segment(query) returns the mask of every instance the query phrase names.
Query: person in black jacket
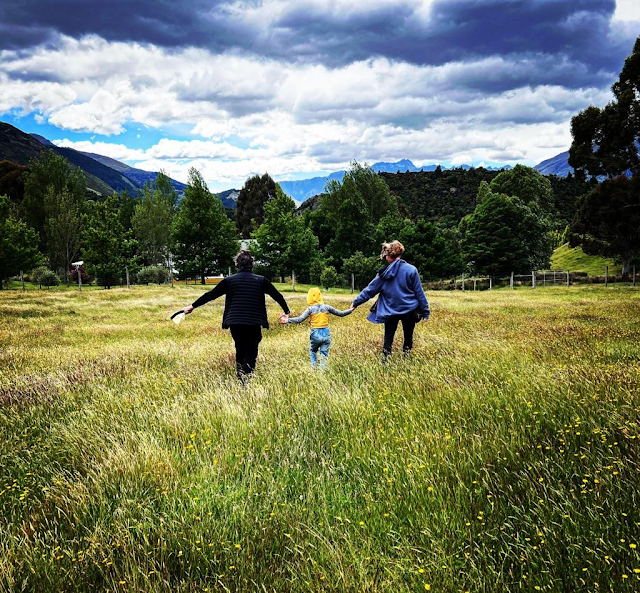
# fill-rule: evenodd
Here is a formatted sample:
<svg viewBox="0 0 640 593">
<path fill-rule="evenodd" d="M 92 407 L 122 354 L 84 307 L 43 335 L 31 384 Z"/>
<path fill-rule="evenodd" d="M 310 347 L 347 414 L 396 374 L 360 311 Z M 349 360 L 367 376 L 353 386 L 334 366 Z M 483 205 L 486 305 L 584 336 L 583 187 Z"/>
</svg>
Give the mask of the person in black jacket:
<svg viewBox="0 0 640 593">
<path fill-rule="evenodd" d="M 286 323 L 290 310 L 283 296 L 268 279 L 253 273 L 254 258 L 248 250 L 241 250 L 234 259 L 238 272 L 222 280 L 211 290 L 183 309 L 187 315 L 196 308 L 223 295 L 226 295 L 222 324 L 223 329 L 230 329 L 236 351 L 236 373 L 241 382 L 246 383 L 255 370 L 259 344 L 262 338 L 261 328 L 269 328 L 264 294 L 269 295 L 279 304 L 284 312 L 280 319 Z"/>
</svg>

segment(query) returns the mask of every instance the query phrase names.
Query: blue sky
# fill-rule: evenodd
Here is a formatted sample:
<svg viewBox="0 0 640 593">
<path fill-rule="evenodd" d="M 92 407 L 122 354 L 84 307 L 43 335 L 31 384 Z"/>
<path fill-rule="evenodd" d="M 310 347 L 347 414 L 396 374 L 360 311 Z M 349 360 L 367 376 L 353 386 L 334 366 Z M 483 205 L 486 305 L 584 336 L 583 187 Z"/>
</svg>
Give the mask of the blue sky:
<svg viewBox="0 0 640 593">
<path fill-rule="evenodd" d="M 535 164 L 569 148 L 571 116 L 591 104 L 602 106 L 611 99 L 610 89 L 640 32 L 640 1 L 628 0 L 372 0 L 365 3 L 343 0 L 207 0 L 174 1 L 126 0 L 2 0 L 0 14 L 0 118 L 28 132 L 40 133 L 57 144 L 106 155 L 143 169 L 162 170 L 184 182 L 191 166 L 198 168 L 213 191 L 240 187 L 250 175 L 268 173 L 277 180 L 298 179 L 346 168 L 352 160 L 370 163 L 408 158 L 416 164 Z"/>
</svg>

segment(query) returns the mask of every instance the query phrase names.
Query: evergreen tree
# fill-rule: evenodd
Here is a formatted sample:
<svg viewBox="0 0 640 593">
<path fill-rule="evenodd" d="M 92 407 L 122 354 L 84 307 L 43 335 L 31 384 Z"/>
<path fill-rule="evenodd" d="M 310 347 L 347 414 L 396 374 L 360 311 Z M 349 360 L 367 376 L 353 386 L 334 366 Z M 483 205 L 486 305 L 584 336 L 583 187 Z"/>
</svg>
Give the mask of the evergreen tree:
<svg viewBox="0 0 640 593">
<path fill-rule="evenodd" d="M 438 227 L 434 224 L 420 219 L 416 224 L 406 226 L 399 238 L 405 249 L 404 259 L 416 266 L 420 274 L 422 280 L 426 280 L 443 278 L 459 272 L 462 266 L 457 246 L 448 241 Z"/>
<path fill-rule="evenodd" d="M 622 176 L 603 182 L 586 195 L 581 200 L 571 228 L 570 242 L 573 246 L 581 245 L 585 253 L 619 258 L 622 263 L 622 274 L 628 274 L 632 262 L 640 259 L 640 176 L 635 175 L 632 179 Z"/>
<path fill-rule="evenodd" d="M 261 225 L 264 219 L 264 208 L 266 203 L 276 196 L 276 184 L 270 176 L 266 173 L 262 176 L 257 175 L 248 179 L 239 193 L 236 205 L 235 221 L 238 232 L 242 238 L 247 239 L 252 235 L 250 234 Z"/>
<path fill-rule="evenodd" d="M 38 250 L 38 236 L 35 230 L 29 227 L 26 223 L 19 219 L 15 213 L 9 197 L 5 195 L 0 195 L 0 289 L 3 289 L 3 281 L 17 274 L 23 270 L 29 270 L 41 263 L 43 256 Z"/>
<path fill-rule="evenodd" d="M 461 245 L 462 256 L 474 271 L 495 276 L 504 276 L 513 271 L 520 272 L 533 270 L 548 266 L 548 261 L 551 254 L 551 245 L 546 218 L 537 215 L 517 197 L 510 197 L 503 194 L 491 193 L 476 208 L 473 213 L 464 218 L 460 226 L 462 236 Z"/>
<path fill-rule="evenodd" d="M 636 40 L 632 52 L 625 62 L 617 81 L 612 87 L 614 100 L 603 108 L 590 106 L 571 119 L 571 131 L 573 140 L 569 153 L 569 163 L 575 170 L 578 177 L 582 180 L 587 172 L 590 176 L 606 176 L 610 178 L 630 171 L 636 176 L 640 171 L 640 157 L 637 150 L 640 145 L 640 35 Z"/>
<path fill-rule="evenodd" d="M 210 193 L 202 176 L 194 167 L 189 170 L 189 178 L 180 207 L 172 228 L 173 253 L 175 262 L 183 275 L 197 274 L 204 285 L 206 275 L 222 273 L 232 264 L 233 258 L 238 249 L 238 242 L 233 223 L 226 215 L 223 205 L 219 198 Z"/>
<path fill-rule="evenodd" d="M 279 275 L 283 283 L 285 275 L 294 271 L 300 276 L 308 277 L 312 260 L 318 253 L 318 240 L 310 229 L 305 227 L 303 218 L 296 215 L 295 210 L 295 202 L 281 190 L 280 186 L 276 184 L 276 196 L 264 205 L 264 223 L 254 232 L 253 237 L 256 241 L 256 259 L 260 262 L 260 266 L 268 276 Z"/>
<path fill-rule="evenodd" d="M 358 251 L 348 258 L 344 259 L 342 268 L 344 273 L 349 277 L 353 273 L 355 286 L 360 289 L 364 288 L 375 275 L 377 271 L 382 265 L 381 260 L 375 256 L 365 256 L 362 252 Z"/>
</svg>

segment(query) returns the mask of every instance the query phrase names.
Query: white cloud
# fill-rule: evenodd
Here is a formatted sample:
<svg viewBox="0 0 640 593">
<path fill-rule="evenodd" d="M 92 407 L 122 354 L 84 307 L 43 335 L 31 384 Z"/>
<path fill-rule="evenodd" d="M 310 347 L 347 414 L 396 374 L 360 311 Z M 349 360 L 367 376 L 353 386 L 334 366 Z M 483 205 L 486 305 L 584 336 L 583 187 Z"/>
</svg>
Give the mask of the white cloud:
<svg viewBox="0 0 640 593">
<path fill-rule="evenodd" d="M 232 185 L 239 187 L 249 175 L 267 172 L 279 180 L 299 172 L 343 169 L 354 159 L 370 162 L 409 158 L 419 162 L 477 162 L 515 159 L 533 164 L 569 148 L 569 119 L 589 104 L 604 105 L 610 93 L 591 86 L 574 90 L 555 84 L 534 84 L 542 66 L 534 58 L 523 56 L 513 61 L 496 56 L 468 62 L 453 62 L 438 66 L 423 66 L 379 58 L 356 62 L 339 68 L 301 63 L 286 63 L 248 55 L 214 54 L 207 50 L 191 48 L 170 51 L 148 45 L 108 42 L 94 35 L 78 40 L 63 38 L 58 48 L 0 54 L 0 112 L 15 110 L 31 113 L 67 130 L 116 136 L 133 125 L 156 129 L 183 127 L 197 138 L 163 139 L 144 150 L 130 150 L 121 143 L 59 141 L 60 145 L 103 154 L 147 170 L 164 169 L 175 178 L 186 182 L 189 166 L 196 166 L 216 190 Z M 558 59 L 544 68 L 559 78 L 576 66 Z M 285 3 L 269 2 L 254 10 L 287 11 Z M 411 8 L 428 13 L 430 2 L 414 2 Z M 397 0 L 382 0 L 374 4 L 382 10 Z M 307 6 L 325 6 L 326 2 L 307 0 Z"/>
<path fill-rule="evenodd" d="M 613 17 L 614 20 L 625 21 L 631 21 L 640 22 L 640 3 L 636 0 L 616 0 L 616 8 Z"/>
</svg>

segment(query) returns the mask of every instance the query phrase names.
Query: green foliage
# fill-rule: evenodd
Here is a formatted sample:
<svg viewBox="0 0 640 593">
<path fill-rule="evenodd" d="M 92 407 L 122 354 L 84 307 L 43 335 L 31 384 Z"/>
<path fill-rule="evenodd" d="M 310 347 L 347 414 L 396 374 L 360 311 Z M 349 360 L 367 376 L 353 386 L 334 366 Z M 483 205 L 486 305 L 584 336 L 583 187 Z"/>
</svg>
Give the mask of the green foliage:
<svg viewBox="0 0 640 593">
<path fill-rule="evenodd" d="M 21 271 L 30 269 L 41 261 L 42 256 L 38 250 L 38 236 L 35 230 L 27 226 L 27 224 L 18 218 L 8 196 L 0 195 L 0 288 L 2 288 L 2 282 Z"/>
<path fill-rule="evenodd" d="M 495 276 L 504 276 L 513 271 L 517 273 L 548 267 L 548 261 L 551 254 L 551 248 L 546 219 L 538 216 L 518 198 L 493 193 L 477 206 L 473 213 L 464 219 L 461 224 L 461 248 L 462 256 L 472 271 Z"/>
<path fill-rule="evenodd" d="M 359 250 L 355 254 L 348 258 L 344 259 L 342 269 L 344 274 L 348 275 L 348 282 L 350 285 L 350 274 L 354 275 L 355 286 L 360 289 L 366 286 L 370 280 L 374 277 L 381 264 L 380 258 L 374 256 L 366 257 Z"/>
<path fill-rule="evenodd" d="M 553 175 L 547 176 L 552 187 L 555 203 L 555 212 L 553 218 L 553 225 L 556 231 L 561 231 L 568 225 L 570 225 L 577 209 L 579 198 L 587 193 L 594 187 L 595 183 L 589 183 L 584 181 L 573 175 L 570 174 L 565 177 Z"/>
<path fill-rule="evenodd" d="M 171 238 L 171 228 L 174 216 L 178 206 L 178 194 L 171 184 L 169 177 L 161 171 L 153 185 L 145 184 L 143 188 L 141 198 L 136 205 L 131 222 L 139 245 L 141 255 L 145 263 L 153 265 L 167 262 L 169 246 Z"/>
<path fill-rule="evenodd" d="M 526 205 L 535 212 L 548 215 L 553 211 L 554 199 L 552 187 L 550 181 L 533 168 L 518 164 L 512 169 L 500 172 L 490 183 L 490 192 L 504 194 L 510 196 L 516 196 Z M 481 187 L 480 191 L 484 192 L 483 196 L 487 196 L 487 189 Z M 478 201 L 481 201 L 479 192 Z"/>
<path fill-rule="evenodd" d="M 282 279 L 293 271 L 300 277 L 308 277 L 311 263 L 318 253 L 318 240 L 310 229 L 305 227 L 304 220 L 295 214 L 295 202 L 281 190 L 280 186 L 276 185 L 275 197 L 266 203 L 264 209 L 264 223 L 252 234 L 256 242 L 255 252 L 256 260 L 260 262 L 259 269 L 271 277 L 278 275 Z"/>
<path fill-rule="evenodd" d="M 270 176 L 266 173 L 262 176 L 257 175 L 248 179 L 239 193 L 236 205 L 235 219 L 237 230 L 240 235 L 243 239 L 248 239 L 251 235 L 262 223 L 264 219 L 264 209 L 267 202 L 276 196 L 276 184 Z"/>
<path fill-rule="evenodd" d="M 310 265 L 310 281 L 312 284 L 321 285 L 321 277 L 322 273 L 327 266 L 326 261 L 320 252 L 313 260 Z"/>
<path fill-rule="evenodd" d="M 85 205 L 84 195 L 78 193 L 72 194 L 66 186 L 57 192 L 51 185 L 45 196 L 45 210 L 47 214 L 45 229 L 50 264 L 55 268 L 63 270 L 65 283 L 68 283 L 71 263 L 76 260 L 80 250 L 82 235 L 82 226 L 81 221 L 83 209 Z"/>
<path fill-rule="evenodd" d="M 107 288 L 119 283 L 125 276 L 127 267 L 131 267 L 134 262 L 136 243 L 132 236 L 131 232 L 124 229 L 120 221 L 119 202 L 117 195 L 112 195 L 102 202 L 88 202 L 88 211 L 83 220 L 83 256 L 84 264 L 88 272 L 96 278 L 98 284 Z"/>
<path fill-rule="evenodd" d="M 628 274 L 631 262 L 640 258 L 640 176 L 636 175 L 630 179 L 624 176 L 605 181 L 582 198 L 571 228 L 570 241 L 572 246 L 581 245 L 586 254 L 620 258 L 622 264 L 622 274 Z"/>
<path fill-rule="evenodd" d="M 630 170 L 634 175 L 640 174 L 640 158 L 638 151 L 640 140 L 640 36 L 635 41 L 632 53 L 626 60 L 617 81 L 612 87 L 614 100 L 603 108 L 590 106 L 571 119 L 571 131 L 573 140 L 569 153 L 569 164 L 575 169 L 578 176 L 582 178 L 586 175 L 614 177 Z"/>
<path fill-rule="evenodd" d="M 324 269 L 321 274 L 320 280 L 323 287 L 329 290 L 337 284 L 338 278 L 336 270 L 334 266 L 329 266 Z"/>
<path fill-rule="evenodd" d="M 233 223 L 226 215 L 222 201 L 210 193 L 202 176 L 194 167 L 189 170 L 189 180 L 177 215 L 172 228 L 173 254 L 175 262 L 181 272 L 181 276 L 199 275 L 203 284 L 207 274 L 218 274 L 227 270 L 232 263 L 233 257 L 238 249 L 238 243 Z"/>
<path fill-rule="evenodd" d="M 42 286 L 50 287 L 60 285 L 61 281 L 57 274 L 53 271 L 48 269 L 44 269 L 39 275 L 38 283 Z"/>
<path fill-rule="evenodd" d="M 137 273 L 136 277 L 139 284 L 149 284 L 153 283 L 158 284 L 162 284 L 167 281 L 169 277 L 168 269 L 161 266 L 147 266 L 140 269 Z"/>
<path fill-rule="evenodd" d="M 74 210 L 83 205 L 85 198 L 85 177 L 80 169 L 71 165 L 65 158 L 59 155 L 52 150 L 46 150 L 37 158 L 31 160 L 29 164 L 29 170 L 24 177 L 24 199 L 21 206 L 21 210 L 24 220 L 38 232 L 40 237 L 40 248 L 42 252 L 55 262 L 58 258 L 59 246 L 49 245 L 50 238 L 47 234 L 47 222 L 49 218 L 66 217 L 69 213 L 62 213 L 57 209 L 72 206 Z"/>
<path fill-rule="evenodd" d="M 20 206 L 24 198 L 24 176 L 28 170 L 27 166 L 18 164 L 8 160 L 0 160 L 0 195 L 7 195 L 14 205 Z"/>
<path fill-rule="evenodd" d="M 473 168 L 467 171 L 462 168 L 442 171 L 394 173 L 380 173 L 379 175 L 386 183 L 401 205 L 406 208 L 409 216 L 414 221 L 422 218 L 427 221 L 434 222 L 445 228 L 455 228 L 463 217 L 473 211 L 477 203 L 478 190 L 482 181 L 490 182 L 499 173 L 481 168 Z"/>
<path fill-rule="evenodd" d="M 405 248 L 404 259 L 416 266 L 423 281 L 442 278 L 459 273 L 463 264 L 460 257 L 457 241 L 451 236 L 448 241 L 438 227 L 434 224 L 420 219 L 416 224 L 407 225 L 399 237 Z"/>
</svg>

